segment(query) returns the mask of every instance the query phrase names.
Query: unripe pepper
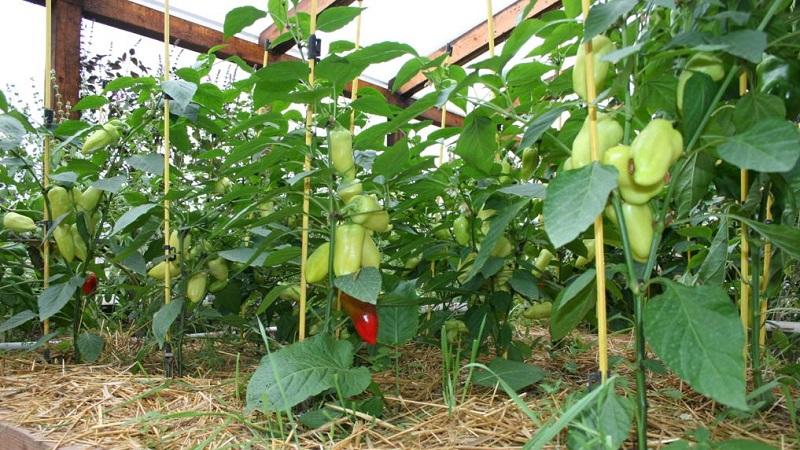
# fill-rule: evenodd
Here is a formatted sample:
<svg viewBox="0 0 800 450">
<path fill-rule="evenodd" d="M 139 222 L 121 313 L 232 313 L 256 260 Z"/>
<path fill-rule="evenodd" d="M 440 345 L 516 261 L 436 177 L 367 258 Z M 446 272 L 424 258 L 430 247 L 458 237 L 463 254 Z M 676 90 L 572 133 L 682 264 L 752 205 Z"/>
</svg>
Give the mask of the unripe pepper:
<svg viewBox="0 0 800 450">
<path fill-rule="evenodd" d="M 602 161 L 606 150 L 620 143 L 623 137 L 624 131 L 621 125 L 614 120 L 610 115 L 598 113 L 597 118 L 598 150 L 598 160 Z M 577 169 L 590 164 L 592 160 L 591 155 L 589 117 L 587 117 L 575 138 L 572 145 L 571 167 Z"/>
<path fill-rule="evenodd" d="M 646 262 L 649 256 L 654 234 L 652 213 L 649 205 L 634 205 L 623 202 L 622 207 L 623 215 L 633 258 L 640 262 Z"/>
<path fill-rule="evenodd" d="M 228 280 L 226 279 L 224 280 L 215 280 L 209 285 L 208 290 L 208 291 L 212 293 L 216 293 L 224 289 L 228 284 Z"/>
<path fill-rule="evenodd" d="M 361 339 L 368 344 L 373 345 L 377 343 L 378 325 L 378 315 L 375 305 L 358 300 L 345 293 L 340 291 L 340 296 L 342 308 L 348 315 L 353 323 L 355 329 Z"/>
<path fill-rule="evenodd" d="M 180 269 L 177 264 L 173 262 L 161 261 L 150 269 L 148 272 L 148 275 L 153 278 L 164 281 L 166 277 L 166 272 L 169 268 L 170 278 L 173 279 L 180 275 Z"/>
<path fill-rule="evenodd" d="M 102 126 L 102 128 L 94 131 L 86 138 L 82 147 L 82 153 L 87 154 L 103 148 L 115 142 L 119 139 L 120 135 L 121 122 L 118 120 L 112 120 Z"/>
<path fill-rule="evenodd" d="M 7 229 L 19 233 L 37 230 L 37 227 L 32 218 L 13 212 L 8 212 L 3 217 L 3 226 Z"/>
<path fill-rule="evenodd" d="M 298 284 L 292 284 L 290 285 L 286 285 L 285 289 L 280 292 L 279 297 L 283 300 L 296 302 L 300 301 L 300 288 Z"/>
<path fill-rule="evenodd" d="M 224 258 L 220 257 L 215 258 L 217 259 L 210 260 L 207 264 L 210 274 L 217 280 L 223 281 L 228 279 L 229 272 L 227 262 Z"/>
<path fill-rule="evenodd" d="M 601 57 L 615 50 L 616 46 L 610 39 L 603 35 L 597 35 L 592 40 L 592 50 L 595 90 L 598 95 L 603 87 L 611 64 L 607 61 L 602 61 Z M 583 100 L 587 100 L 586 57 L 585 48 L 582 43 L 578 49 L 572 75 L 574 92 Z"/>
<path fill-rule="evenodd" d="M 584 239 L 583 243 L 587 251 L 587 257 L 580 255 L 576 260 L 575 266 L 579 268 L 583 267 L 589 263 L 594 260 L 596 251 L 595 250 L 595 239 Z"/>
<path fill-rule="evenodd" d="M 682 152 L 682 137 L 679 132 L 674 129 L 671 122 L 663 119 L 654 119 L 648 123 L 632 142 L 630 149 L 634 164 L 633 181 L 637 184 L 643 186 L 652 186 L 664 181 L 664 177 L 668 172 L 672 161 L 677 159 Z"/>
<path fill-rule="evenodd" d="M 504 258 L 511 254 L 513 250 L 513 245 L 506 236 L 501 236 L 498 240 L 491 252 L 491 256 L 495 257 Z"/>
<path fill-rule="evenodd" d="M 512 182 L 511 173 L 511 164 L 505 159 L 503 159 L 500 164 L 501 164 L 501 174 L 498 181 L 502 184 L 508 184 Z"/>
<path fill-rule="evenodd" d="M 180 263 L 182 256 L 180 249 L 180 239 L 178 230 L 173 230 L 170 235 L 169 244 L 174 252 L 176 258 L 175 261 L 176 263 Z"/>
<path fill-rule="evenodd" d="M 444 322 L 444 328 L 448 342 L 451 343 L 455 343 L 461 340 L 462 336 L 468 334 L 469 331 L 466 325 L 463 321 L 456 319 L 450 319 Z"/>
<path fill-rule="evenodd" d="M 360 194 L 353 196 L 344 211 L 349 211 L 349 216 L 352 221 L 357 224 L 364 224 L 370 218 L 372 214 L 383 210 L 382 209 L 377 200 L 377 198 L 371 195 Z"/>
<path fill-rule="evenodd" d="M 183 239 L 182 255 L 184 259 L 188 260 L 191 259 L 192 254 L 191 249 L 192 238 L 191 233 L 186 233 Z"/>
<path fill-rule="evenodd" d="M 544 248 L 540 252 L 536 259 L 535 258 L 534 264 L 535 268 L 539 271 L 544 271 L 546 267 L 547 267 L 554 257 L 554 256 L 548 249 Z"/>
<path fill-rule="evenodd" d="M 451 240 L 450 230 L 446 227 L 442 227 L 442 223 L 434 223 L 431 227 L 435 230 L 433 234 L 437 239 L 446 240 Z"/>
<path fill-rule="evenodd" d="M 682 112 L 684 90 L 686 84 L 694 73 L 703 73 L 709 76 L 715 82 L 719 81 L 725 76 L 725 70 L 721 59 L 714 55 L 700 52 L 694 55 L 689 59 L 684 69 L 679 76 L 676 94 L 678 110 Z"/>
<path fill-rule="evenodd" d="M 604 164 L 614 166 L 618 172 L 618 184 L 620 193 L 624 201 L 633 204 L 644 204 L 661 192 L 664 186 L 663 179 L 655 184 L 647 186 L 640 185 L 635 182 L 630 172 L 632 160 L 632 156 L 630 147 L 625 145 L 618 145 L 605 151 L 603 162 Z"/>
<path fill-rule="evenodd" d="M 370 214 L 366 221 L 363 224 L 364 227 L 375 232 L 381 233 L 386 232 L 391 230 L 390 219 L 388 212 L 384 210 L 381 210 Z"/>
<path fill-rule="evenodd" d="M 521 160 L 522 158 L 522 164 L 520 172 L 520 179 L 524 181 L 530 179 L 532 175 L 538 164 L 538 150 L 534 147 L 528 147 L 523 150 Z"/>
<path fill-rule="evenodd" d="M 353 197 L 362 194 L 363 190 L 363 186 L 361 182 L 357 179 L 352 180 L 343 182 L 337 190 L 337 192 L 344 204 L 347 205 Z"/>
<path fill-rule="evenodd" d="M 361 269 L 362 261 L 363 248 L 366 231 L 364 227 L 358 224 L 345 224 L 337 227 L 335 232 L 334 251 L 334 264 L 333 262 L 334 273 L 337 277 L 351 274 L 357 272 Z"/>
<path fill-rule="evenodd" d="M 331 163 L 336 172 L 347 180 L 351 180 L 355 178 L 356 172 L 355 164 L 353 155 L 352 140 L 352 134 L 346 129 L 337 124 L 335 128 L 329 132 L 329 147 Z"/>
<path fill-rule="evenodd" d="M 98 282 L 97 277 L 95 273 L 90 271 L 86 275 L 83 283 L 81 289 L 83 295 L 87 296 L 91 295 L 95 293 Z"/>
<path fill-rule="evenodd" d="M 75 249 L 71 231 L 70 230 L 70 226 L 65 224 L 59 224 L 53 231 L 53 236 L 56 242 L 59 252 L 66 262 L 73 262 L 75 255 Z"/>
<path fill-rule="evenodd" d="M 208 278 L 208 274 L 205 272 L 199 272 L 190 278 L 187 284 L 187 298 L 193 303 L 197 303 L 205 297 L 206 293 Z"/>
<path fill-rule="evenodd" d="M 50 206 L 51 220 L 54 220 L 71 211 L 72 207 L 72 200 L 70 195 L 65 188 L 58 186 L 54 186 L 48 191 L 47 195 Z"/>
<path fill-rule="evenodd" d="M 266 201 L 268 202 L 263 202 L 258 205 L 258 209 L 259 217 L 266 217 L 273 213 L 274 211 L 274 202 L 270 201 Z"/>
<path fill-rule="evenodd" d="M 214 182 L 213 188 L 213 192 L 218 195 L 223 195 L 230 191 L 234 183 L 227 177 L 223 177 Z"/>
<path fill-rule="evenodd" d="M 420 263 L 422 258 L 421 255 L 418 255 L 407 258 L 404 263 L 404 269 L 408 270 L 412 270 L 416 268 L 419 264 Z"/>
<path fill-rule="evenodd" d="M 460 215 L 459 217 L 454 220 L 453 227 L 453 232 L 455 239 L 457 243 L 463 246 L 467 246 L 470 242 L 470 238 L 469 221 L 464 215 Z"/>
<path fill-rule="evenodd" d="M 90 212 L 94 210 L 102 196 L 103 191 L 97 188 L 89 186 L 80 196 L 80 199 L 75 203 L 82 211 Z M 78 192 L 77 190 L 73 190 L 73 192 Z"/>
<path fill-rule="evenodd" d="M 361 267 L 371 267 L 379 269 L 381 260 L 380 252 L 373 240 L 368 234 L 365 234 L 362 250 L 362 256 Z"/>
<path fill-rule="evenodd" d="M 86 261 L 88 255 L 88 251 L 87 246 L 80 234 L 78 230 L 77 224 L 72 224 L 70 227 L 70 233 L 73 241 L 74 253 L 77 258 L 82 261 Z"/>
<path fill-rule="evenodd" d="M 316 249 L 307 259 L 305 276 L 308 283 L 316 283 L 324 280 L 328 273 L 328 269 L 330 253 L 330 242 L 325 242 Z"/>
<path fill-rule="evenodd" d="M 528 319 L 545 319 L 551 317 L 552 307 L 552 302 L 543 302 L 541 303 L 537 303 L 530 306 L 523 312 L 523 316 Z"/>
</svg>

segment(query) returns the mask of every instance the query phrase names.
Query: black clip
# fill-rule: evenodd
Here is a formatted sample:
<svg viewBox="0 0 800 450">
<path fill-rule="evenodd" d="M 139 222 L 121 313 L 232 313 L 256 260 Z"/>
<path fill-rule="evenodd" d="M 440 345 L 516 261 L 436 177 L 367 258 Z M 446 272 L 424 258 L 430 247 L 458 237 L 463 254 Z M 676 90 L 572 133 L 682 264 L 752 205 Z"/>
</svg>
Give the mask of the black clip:
<svg viewBox="0 0 800 450">
<path fill-rule="evenodd" d="M 171 345 L 169 343 L 165 343 L 164 350 L 164 364 L 165 378 L 172 378 L 174 375 L 173 368 L 174 370 L 174 356 Z"/>
<path fill-rule="evenodd" d="M 264 52 L 265 51 L 269 51 L 272 43 L 271 42 L 269 39 L 265 39 L 263 43 Z"/>
<path fill-rule="evenodd" d="M 173 247 L 169 245 L 164 245 L 162 248 L 164 251 L 169 253 L 169 255 L 167 259 L 170 261 L 174 261 L 177 259 L 176 254 L 176 249 Z"/>
<path fill-rule="evenodd" d="M 445 47 L 445 54 L 446 52 L 448 56 L 452 56 L 454 48 L 452 43 L 447 43 Z"/>
<path fill-rule="evenodd" d="M 763 222 L 767 225 L 771 225 L 773 222 L 773 220 L 771 219 L 767 219 Z"/>
<path fill-rule="evenodd" d="M 309 36 L 307 47 L 307 54 L 309 60 L 313 59 L 318 62 L 321 55 L 321 39 L 316 36 L 314 33 Z"/>
<path fill-rule="evenodd" d="M 588 378 L 588 382 L 587 384 L 590 392 L 591 391 L 595 389 L 595 388 L 599 386 L 602 381 L 602 377 L 601 372 L 597 371 L 595 372 L 590 372 Z"/>
<path fill-rule="evenodd" d="M 44 124 L 47 129 L 52 129 L 53 127 L 55 114 L 53 110 L 45 107 L 44 112 Z"/>
</svg>

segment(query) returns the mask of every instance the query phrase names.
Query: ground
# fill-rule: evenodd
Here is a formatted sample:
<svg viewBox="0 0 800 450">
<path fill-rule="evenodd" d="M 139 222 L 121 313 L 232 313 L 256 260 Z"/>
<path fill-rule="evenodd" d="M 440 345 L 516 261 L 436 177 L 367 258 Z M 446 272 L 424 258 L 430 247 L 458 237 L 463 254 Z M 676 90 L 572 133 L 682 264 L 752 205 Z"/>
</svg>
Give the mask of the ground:
<svg viewBox="0 0 800 450">
<path fill-rule="evenodd" d="M 385 412 L 380 420 L 364 414 L 345 414 L 320 428 L 309 429 L 284 417 L 282 433 L 276 423 L 259 414 L 243 415 L 243 386 L 260 356 L 258 346 L 242 348 L 224 340 L 195 341 L 187 347 L 188 373 L 181 379 L 163 380 L 158 353 L 143 365 L 129 363 L 138 349 L 137 341 L 121 335 L 109 338 L 111 349 L 100 365 L 45 364 L 37 354 L 0 354 L 0 420 L 30 431 L 59 448 L 80 445 L 102 449 L 265 448 L 403 448 L 448 449 L 519 448 L 566 403 L 569 396 L 585 386 L 587 375 L 596 369 L 593 335 L 575 335 L 556 351 L 545 351 L 542 338 L 531 361 L 549 373 L 543 382 L 520 394 L 539 418 L 537 424 L 524 414 L 503 391 L 477 387 L 451 411 L 443 402 L 441 386 L 441 349 L 417 343 L 404 346 L 400 361 L 373 375 L 385 395 Z M 761 441 L 779 448 L 798 448 L 784 399 L 777 390 L 775 405 L 755 416 L 739 416 L 698 395 L 674 376 L 649 374 L 650 448 L 660 448 L 700 427 L 707 427 L 714 439 L 744 438 Z M 610 351 L 614 370 L 629 379 L 632 344 L 629 334 L 611 336 Z M 546 337 L 545 329 L 532 329 L 526 338 Z M 549 448 L 567 448 L 559 439 Z"/>
</svg>

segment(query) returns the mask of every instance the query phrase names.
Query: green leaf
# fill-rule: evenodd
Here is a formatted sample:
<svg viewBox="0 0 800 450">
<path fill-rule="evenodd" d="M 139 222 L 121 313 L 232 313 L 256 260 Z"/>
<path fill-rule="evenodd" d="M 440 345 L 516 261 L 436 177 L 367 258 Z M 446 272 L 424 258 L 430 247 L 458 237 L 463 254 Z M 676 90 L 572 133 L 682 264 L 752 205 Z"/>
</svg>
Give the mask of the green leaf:
<svg viewBox="0 0 800 450">
<path fill-rule="evenodd" d="M 601 4 L 597 3 L 591 8 L 585 23 L 584 40 L 588 40 L 606 31 L 609 27 L 629 13 L 638 3 L 636 0 L 612 0 Z"/>
<path fill-rule="evenodd" d="M 509 360 L 497 357 L 486 365 L 491 371 L 478 369 L 475 373 L 473 381 L 476 385 L 488 387 L 493 387 L 498 383 L 498 379 L 501 379 L 516 391 L 525 388 L 538 382 L 544 378 L 545 372 L 537 366 L 517 361 Z"/>
<path fill-rule="evenodd" d="M 84 332 L 78 336 L 77 345 L 79 353 L 84 360 L 91 363 L 95 362 L 99 357 L 102 351 L 104 345 L 104 341 L 103 337 L 92 333 Z"/>
<path fill-rule="evenodd" d="M 632 419 L 633 408 L 630 402 L 625 398 L 620 396 L 613 390 L 608 390 L 599 397 L 595 403 L 588 408 L 576 419 L 569 431 L 567 448 L 580 448 L 584 449 L 597 448 L 620 448 L 629 435 Z M 574 426 L 576 422 L 580 426 Z"/>
<path fill-rule="evenodd" d="M 285 28 L 288 23 L 288 12 L 287 8 L 288 2 L 285 0 L 268 0 L 268 9 L 269 13 L 272 18 L 274 23 L 277 27 L 281 29 Z"/>
<path fill-rule="evenodd" d="M 508 282 L 516 292 L 528 299 L 533 300 L 539 299 L 541 296 L 536 278 L 534 278 L 530 271 L 518 269 L 513 272 L 512 278 Z"/>
<path fill-rule="evenodd" d="M 725 142 L 718 149 L 719 156 L 726 161 L 743 169 L 754 170 L 761 172 L 788 172 L 794 167 L 800 154 L 797 150 L 800 145 L 800 135 L 796 126 L 782 119 L 770 118 L 757 123 L 746 131 L 727 138 Z"/>
<path fill-rule="evenodd" d="M 111 233 L 111 237 L 116 234 L 125 230 L 140 218 L 148 213 L 158 205 L 150 203 L 137 206 L 130 209 L 126 212 L 117 220 Z"/>
<path fill-rule="evenodd" d="M 765 32 L 756 30 L 749 29 L 731 32 L 718 37 L 715 41 L 723 46 L 722 50 L 734 56 L 742 58 L 756 64 L 761 61 L 763 54 L 767 47 L 767 36 Z"/>
<path fill-rule="evenodd" d="M 105 179 L 101 179 L 94 182 L 92 186 L 98 189 L 115 194 L 121 190 L 124 185 L 126 181 L 126 177 L 122 175 L 119 175 L 114 177 Z"/>
<path fill-rule="evenodd" d="M 259 81 L 272 83 L 302 80 L 306 79 L 310 70 L 308 64 L 301 61 L 277 61 L 257 71 L 254 75 Z"/>
<path fill-rule="evenodd" d="M 532 146 L 537 141 L 538 141 L 545 132 L 550 129 L 554 121 L 560 117 L 567 108 L 565 107 L 557 107 L 537 116 L 528 124 L 522 139 L 519 145 L 520 148 L 524 148 Z"/>
<path fill-rule="evenodd" d="M 494 157 L 497 146 L 496 138 L 497 130 L 494 122 L 488 117 L 483 114 L 479 109 L 466 116 L 463 131 L 459 138 L 454 152 L 461 157 L 466 163 L 485 174 L 490 174 L 494 162 Z"/>
<path fill-rule="evenodd" d="M 317 30 L 325 32 L 332 32 L 343 27 L 357 17 L 361 13 L 362 8 L 346 6 L 335 6 L 327 8 L 318 15 L 317 22 Z"/>
<path fill-rule="evenodd" d="M 778 97 L 757 92 L 751 92 L 739 99 L 733 112 L 733 121 L 737 130 L 745 130 L 758 123 L 769 118 L 783 119 L 786 114 L 786 110 L 783 100 Z"/>
<path fill-rule="evenodd" d="M 154 154 L 135 155 L 125 160 L 125 163 L 136 169 L 154 174 L 162 174 L 163 170 L 164 158 L 163 154 L 153 153 Z"/>
<path fill-rule="evenodd" d="M 155 78 L 151 77 L 118 77 L 111 80 L 106 84 L 103 90 L 104 93 L 108 92 L 112 92 L 136 86 L 140 86 L 151 87 L 156 86 L 157 83 Z"/>
<path fill-rule="evenodd" d="M 0 110 L 5 111 L 3 112 L 8 112 L 9 106 L 5 95 L 1 89 L 0 91 Z"/>
<path fill-rule="evenodd" d="M 218 255 L 229 261 L 247 264 L 253 267 L 263 267 L 267 255 L 253 248 L 238 248 L 229 250 L 219 251 Z"/>
<path fill-rule="evenodd" d="M 183 80 L 167 80 L 161 83 L 161 90 L 175 103 L 175 105 L 182 110 L 187 108 L 198 88 L 196 84 Z"/>
<path fill-rule="evenodd" d="M 329 335 L 320 334 L 305 340 L 293 343 L 263 357 L 257 369 L 249 381 L 246 398 L 248 411 L 259 409 L 263 411 L 286 411 L 303 401 L 326 390 L 338 387 L 344 397 L 351 397 L 364 391 L 372 381 L 368 367 L 353 368 L 353 347 L 348 341 L 337 341 Z"/>
<path fill-rule="evenodd" d="M 108 100 L 106 97 L 99 95 L 89 95 L 80 99 L 72 108 L 73 111 L 81 111 L 89 109 L 96 109 L 108 104 Z"/>
<path fill-rule="evenodd" d="M 547 192 L 543 207 L 543 211 L 545 230 L 553 245 L 558 248 L 570 242 L 576 238 L 591 225 L 604 208 L 610 193 L 617 185 L 617 173 L 615 169 L 608 167 L 600 166 L 596 161 L 589 165 L 576 170 L 564 171 L 554 178 L 547 187 Z"/>
<path fill-rule="evenodd" d="M 419 308 L 417 305 L 409 306 L 401 306 L 383 303 L 377 306 L 378 322 L 380 325 L 378 329 L 378 341 L 383 344 L 394 345 L 402 345 L 414 338 L 417 334 L 419 323 Z"/>
<path fill-rule="evenodd" d="M 252 6 L 243 6 L 232 9 L 227 13 L 224 21 L 223 30 L 224 39 L 227 39 L 237 34 L 260 19 L 266 17 L 266 12 Z"/>
<path fill-rule="evenodd" d="M 720 221 L 717 232 L 712 241 L 706 257 L 698 270 L 697 275 L 698 279 L 709 285 L 721 285 L 724 281 L 726 270 L 728 251 L 728 225 L 727 218 L 723 216 Z"/>
<path fill-rule="evenodd" d="M 521 197 L 542 199 L 546 197 L 546 189 L 545 185 L 538 183 L 526 183 L 524 184 L 515 184 L 498 189 L 498 192 L 501 192 Z"/>
<path fill-rule="evenodd" d="M 723 289 L 719 286 L 710 285 L 689 287 L 667 280 L 663 281 L 665 292 L 649 300 L 645 306 L 644 316 L 646 337 L 653 350 L 668 367 L 697 391 L 721 403 L 742 410 L 746 409 L 743 350 L 744 336 L 737 309 Z"/>
<path fill-rule="evenodd" d="M 676 200 L 678 217 L 685 217 L 709 192 L 708 188 L 714 176 L 715 170 L 713 158 L 706 153 L 694 153 L 685 164 L 682 171 L 675 176 L 676 187 L 675 191 L 677 194 Z"/>
<path fill-rule="evenodd" d="M 639 50 L 643 47 L 643 43 L 639 43 L 613 51 L 603 55 L 600 59 L 602 61 L 606 61 L 615 64 L 621 60 L 629 56 L 639 52 Z"/>
<path fill-rule="evenodd" d="M 381 288 L 382 281 L 380 271 L 372 267 L 366 267 L 353 274 L 350 274 L 335 278 L 334 285 L 352 297 L 361 301 L 373 304 L 376 304 Z"/>
<path fill-rule="evenodd" d="M 717 86 L 711 77 L 703 73 L 694 72 L 687 81 L 683 94 L 683 119 L 681 123 L 684 138 L 687 142 L 696 132 L 707 110 L 712 106 L 713 100 L 717 90 Z"/>
<path fill-rule="evenodd" d="M 46 320 L 58 313 L 67 303 L 74 294 L 77 289 L 82 285 L 83 279 L 79 276 L 72 276 L 68 281 L 50 286 L 40 294 L 37 301 L 38 305 L 40 322 Z"/>
<path fill-rule="evenodd" d="M 754 230 L 770 241 L 773 245 L 778 247 L 788 255 L 796 260 L 800 260 L 800 228 L 789 226 L 782 224 L 766 224 L 750 219 L 733 215 L 732 217 L 747 224 L 750 228 Z"/>
<path fill-rule="evenodd" d="M 673 116 L 677 114 L 676 109 L 676 100 L 677 80 L 675 76 L 670 73 L 660 73 L 644 80 L 641 86 L 641 95 L 640 99 L 644 101 L 647 111 L 651 114 L 661 111 L 666 112 Z"/>
<path fill-rule="evenodd" d="M 525 198 L 512 204 L 498 212 L 497 216 L 492 218 L 489 231 L 481 242 L 481 247 L 465 279 L 470 280 L 481 271 L 489 258 L 495 246 L 507 227 L 517 215 L 521 209 L 529 203 L 529 199 Z"/>
<path fill-rule="evenodd" d="M 589 269 L 576 278 L 563 290 L 558 295 L 555 300 L 553 305 L 550 323 L 550 328 L 551 340 L 556 341 L 563 338 L 581 322 L 594 305 L 595 281 L 595 277 L 596 273 L 594 269 Z"/>
<path fill-rule="evenodd" d="M 371 64 L 386 62 L 407 54 L 417 55 L 416 51 L 409 45 L 400 43 L 387 41 L 374 44 L 361 48 L 348 55 L 346 58 L 352 64 L 365 67 Z"/>
<path fill-rule="evenodd" d="M 760 442 L 741 439 L 736 439 L 734 440 L 729 440 L 720 442 L 715 444 L 714 450 L 776 450 L 775 447 Z"/>
<path fill-rule="evenodd" d="M 0 334 L 24 324 L 37 316 L 33 311 L 29 310 L 25 310 L 14 315 L 2 323 L 0 323 Z"/>
<path fill-rule="evenodd" d="M 398 72 L 392 83 L 391 88 L 393 92 L 397 92 L 403 85 L 419 73 L 425 63 L 424 59 L 420 58 L 412 58 L 405 62 Z"/>
<path fill-rule="evenodd" d="M 19 120 L 12 116 L 7 114 L 2 114 L 0 117 L 0 150 L 10 150 L 18 148 L 27 131 Z"/>
<path fill-rule="evenodd" d="M 183 299 L 177 299 L 165 304 L 154 314 L 152 322 L 153 334 L 160 347 L 163 347 L 169 329 L 180 313 L 183 306 Z"/>
</svg>

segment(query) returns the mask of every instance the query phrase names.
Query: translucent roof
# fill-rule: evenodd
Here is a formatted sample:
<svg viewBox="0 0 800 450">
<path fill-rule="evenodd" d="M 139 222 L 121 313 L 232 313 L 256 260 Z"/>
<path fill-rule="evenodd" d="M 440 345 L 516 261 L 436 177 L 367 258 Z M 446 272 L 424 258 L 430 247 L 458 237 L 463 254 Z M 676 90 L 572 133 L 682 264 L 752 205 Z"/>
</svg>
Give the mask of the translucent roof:
<svg viewBox="0 0 800 450">
<path fill-rule="evenodd" d="M 470 29 L 486 20 L 487 13 L 485 0 L 408 0 L 398 1 L 376 0 L 364 0 L 361 5 L 366 9 L 362 14 L 361 45 L 365 46 L 385 41 L 395 41 L 409 44 L 423 57 L 451 42 Z M 267 0 L 228 0 L 224 1 L 202 0 L 170 0 L 171 14 L 221 31 L 227 12 L 233 8 L 250 5 L 265 11 Z M 412 56 L 408 55 L 385 63 L 370 66 L 363 74 L 365 78 L 385 86 L 397 73 L 403 63 Z M 327 47 L 331 42 L 339 40 L 355 41 L 356 26 L 355 21 L 332 33 L 318 33 L 323 42 L 323 53 L 327 53 Z M 273 22 L 268 16 L 246 29 L 236 37 L 257 43 L 259 34 Z M 164 8 L 163 0 L 131 0 L 160 11 Z M 516 0 L 493 0 L 493 9 L 495 14 L 512 4 Z M 294 49 L 288 53 L 298 56 Z M 355 0 L 351 6 L 358 6 Z"/>
</svg>

